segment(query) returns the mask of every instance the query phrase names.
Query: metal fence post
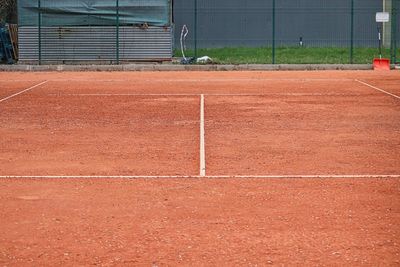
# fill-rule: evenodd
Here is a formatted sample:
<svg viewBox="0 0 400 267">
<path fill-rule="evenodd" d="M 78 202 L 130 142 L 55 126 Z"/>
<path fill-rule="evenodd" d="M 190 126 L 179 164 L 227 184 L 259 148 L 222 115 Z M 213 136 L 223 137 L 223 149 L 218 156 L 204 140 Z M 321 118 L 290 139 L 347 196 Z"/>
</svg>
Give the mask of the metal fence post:
<svg viewBox="0 0 400 267">
<path fill-rule="evenodd" d="M 391 60 L 395 65 L 397 61 L 397 7 L 398 3 L 397 1 L 393 1 L 392 7 L 392 11 L 391 18 L 392 16 L 391 23 Z"/>
<path fill-rule="evenodd" d="M 351 33 L 350 53 L 350 64 L 353 64 L 354 50 L 354 0 L 351 0 Z"/>
<path fill-rule="evenodd" d="M 196 20 L 198 20 L 197 15 L 198 15 L 197 0 L 194 0 L 194 51 L 195 49 L 194 53 L 194 57 L 197 58 L 197 25 L 198 21 Z"/>
<path fill-rule="evenodd" d="M 397 4 L 394 9 L 394 16 L 395 20 L 394 25 L 395 25 L 394 30 L 395 34 L 394 39 L 394 55 L 395 63 L 397 63 L 397 41 L 400 36 L 396 35 L 398 34 L 397 30 L 398 31 L 397 27 L 398 15 L 399 9 L 397 8 L 400 8 L 400 1 L 398 0 L 397 3 Z"/>
<path fill-rule="evenodd" d="M 38 64 L 41 65 L 42 57 L 41 38 L 42 40 L 41 31 L 42 22 L 41 17 L 41 0 L 38 0 Z"/>
<path fill-rule="evenodd" d="M 118 65 L 120 60 L 119 41 L 119 22 L 119 0 L 116 0 L 116 62 Z"/>
<path fill-rule="evenodd" d="M 276 2 L 277 1 L 273 0 L 272 5 L 273 5 L 272 8 L 272 64 L 274 64 L 276 63 L 275 56 L 276 58 L 275 43 L 275 37 L 276 31 L 275 33 L 276 24 L 275 26 L 276 20 L 275 22 L 276 16 Z"/>
</svg>

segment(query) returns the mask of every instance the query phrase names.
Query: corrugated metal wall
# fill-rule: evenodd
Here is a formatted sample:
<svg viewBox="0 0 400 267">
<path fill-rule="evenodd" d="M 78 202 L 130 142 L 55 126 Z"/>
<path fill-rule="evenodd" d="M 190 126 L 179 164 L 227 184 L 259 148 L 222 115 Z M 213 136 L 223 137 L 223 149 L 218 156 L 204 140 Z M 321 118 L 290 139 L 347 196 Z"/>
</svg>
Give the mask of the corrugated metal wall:
<svg viewBox="0 0 400 267">
<path fill-rule="evenodd" d="M 117 61 L 116 42 L 116 27 L 99 26 L 85 27 L 41 27 L 41 58 L 43 62 L 50 61 L 56 62 L 81 61 Z M 119 60 L 124 61 L 162 61 L 171 60 L 172 56 L 172 31 L 171 27 L 149 27 L 145 29 L 131 26 L 124 26 L 119 28 Z M 20 61 L 25 62 L 34 62 L 39 60 L 38 27 L 19 27 L 19 35 Z"/>
<path fill-rule="evenodd" d="M 270 46 L 272 42 L 272 0 L 198 0 L 198 27 L 197 34 L 199 47 Z M 276 44 L 283 46 L 298 45 L 300 37 L 303 37 L 304 44 L 308 46 L 350 46 L 351 38 L 351 0 L 276 0 Z M 382 11 L 382 0 L 354 0 L 355 9 L 354 42 L 355 46 L 376 46 L 376 33 L 375 12 Z M 174 0 L 175 45 L 179 47 L 179 36 L 183 23 L 189 27 L 190 33 L 187 44 L 189 48 L 193 47 L 194 29 L 194 0 Z"/>
</svg>

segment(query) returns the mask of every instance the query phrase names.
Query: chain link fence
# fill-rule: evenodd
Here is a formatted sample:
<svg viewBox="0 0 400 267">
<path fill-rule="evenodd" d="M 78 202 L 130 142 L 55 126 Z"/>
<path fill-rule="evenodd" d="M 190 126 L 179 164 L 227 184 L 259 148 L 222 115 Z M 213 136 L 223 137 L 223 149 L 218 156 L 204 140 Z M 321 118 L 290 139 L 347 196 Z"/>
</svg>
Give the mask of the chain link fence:
<svg viewBox="0 0 400 267">
<path fill-rule="evenodd" d="M 400 0 L 395 0 L 393 4 L 392 17 L 391 30 L 392 34 L 391 43 L 391 58 L 392 62 L 400 63 Z"/>
<path fill-rule="evenodd" d="M 387 10 L 390 14 L 390 22 L 384 25 L 376 23 L 375 18 L 376 12 L 383 12 L 383 0 L 377 0 L 261 0 L 175 0 L 174 4 L 175 32 L 175 51 L 179 55 L 181 27 L 186 24 L 189 29 L 189 34 L 186 40 L 186 45 L 189 55 L 196 57 L 217 48 L 225 48 L 240 57 L 240 52 L 250 48 L 262 47 L 264 54 L 259 56 L 264 58 L 266 63 L 329 63 L 333 62 L 342 63 L 372 63 L 372 56 L 378 56 L 378 26 L 383 33 L 383 56 L 390 58 L 396 63 L 399 59 L 399 37 L 400 21 L 398 17 L 400 0 L 390 0 L 392 8 Z"/>
<path fill-rule="evenodd" d="M 93 0 L 89 1 L 73 0 L 56 1 L 52 0 L 19 0 L 18 6 L 20 46 L 20 60 L 27 62 L 36 62 L 79 63 L 92 61 L 118 64 L 124 61 L 163 61 L 171 59 L 173 48 L 176 56 L 180 56 L 180 38 L 183 25 L 187 25 L 189 34 L 186 40 L 187 55 L 197 57 L 211 53 L 215 49 L 227 59 L 224 63 L 268 63 L 272 64 L 297 63 L 371 63 L 373 57 L 378 57 L 378 26 L 383 34 L 383 56 L 389 58 L 394 62 L 399 62 L 400 48 L 400 0 L 384 0 L 389 3 L 390 22 L 383 25 L 375 22 L 375 13 L 383 11 L 383 0 L 197 0 Z"/>
</svg>

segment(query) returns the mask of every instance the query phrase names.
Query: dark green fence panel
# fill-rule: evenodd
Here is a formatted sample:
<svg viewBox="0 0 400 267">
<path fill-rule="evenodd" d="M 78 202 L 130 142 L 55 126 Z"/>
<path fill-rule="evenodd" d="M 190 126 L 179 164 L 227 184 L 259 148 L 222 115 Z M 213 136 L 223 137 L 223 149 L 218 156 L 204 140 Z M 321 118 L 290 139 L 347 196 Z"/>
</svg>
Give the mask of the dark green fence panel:
<svg viewBox="0 0 400 267">
<path fill-rule="evenodd" d="M 393 0 L 392 21 L 392 41 L 391 52 L 392 62 L 400 64 L 400 0 Z"/>
<path fill-rule="evenodd" d="M 383 10 L 383 1 L 377 0 L 266 0 L 174 0 L 175 46 L 178 52 L 180 45 L 180 35 L 182 26 L 187 25 L 190 31 L 186 44 L 190 54 L 202 56 L 206 53 L 212 53 L 206 48 L 228 48 L 225 52 L 231 54 L 231 62 L 235 63 L 235 57 L 240 58 L 240 53 L 251 47 L 258 47 L 263 48 L 262 63 L 371 63 L 373 58 L 378 56 L 378 25 L 375 21 L 375 14 Z M 398 45 L 398 25 L 390 22 L 387 27 L 393 27 L 395 42 L 391 47 Z M 396 49 L 391 52 L 388 46 L 384 50 L 384 57 L 394 56 Z M 393 0 L 394 9 L 398 9 L 399 0 Z"/>
</svg>

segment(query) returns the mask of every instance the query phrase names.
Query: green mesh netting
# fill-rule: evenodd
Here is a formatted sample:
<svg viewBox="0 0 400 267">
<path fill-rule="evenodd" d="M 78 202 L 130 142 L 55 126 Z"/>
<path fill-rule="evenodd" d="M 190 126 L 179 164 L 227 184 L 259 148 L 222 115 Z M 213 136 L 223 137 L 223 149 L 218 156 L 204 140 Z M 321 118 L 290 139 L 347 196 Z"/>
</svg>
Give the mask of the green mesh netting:
<svg viewBox="0 0 400 267">
<path fill-rule="evenodd" d="M 65 0 L 61 1 L 47 0 L 40 0 L 40 11 L 42 15 L 42 26 L 108 26 L 116 24 L 117 0 Z M 119 21 L 120 25 L 142 24 L 146 23 L 150 26 L 162 26 L 170 24 L 170 0 L 119 0 Z M 38 26 L 39 0 L 18 0 L 19 26 Z"/>
</svg>

